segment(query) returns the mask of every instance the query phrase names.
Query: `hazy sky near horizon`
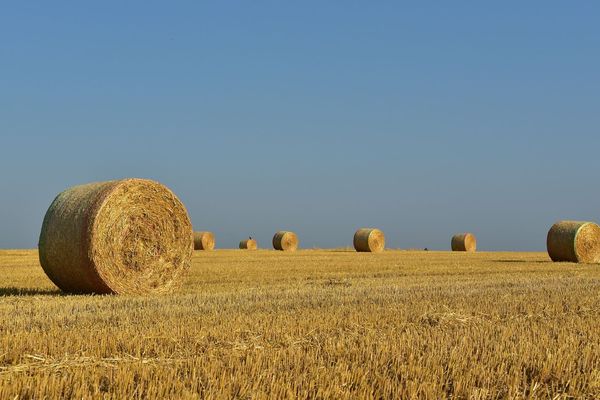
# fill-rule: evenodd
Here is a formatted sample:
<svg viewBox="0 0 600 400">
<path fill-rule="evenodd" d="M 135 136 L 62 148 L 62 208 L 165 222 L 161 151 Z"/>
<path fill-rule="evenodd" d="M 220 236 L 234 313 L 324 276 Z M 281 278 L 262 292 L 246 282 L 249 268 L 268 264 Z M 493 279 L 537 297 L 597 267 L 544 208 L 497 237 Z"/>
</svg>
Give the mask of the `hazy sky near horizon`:
<svg viewBox="0 0 600 400">
<path fill-rule="evenodd" d="M 35 247 L 45 211 L 59 191 L 76 184 L 126 177 L 154 178 L 170 187 L 186 204 L 195 228 L 215 231 L 218 247 L 233 247 L 248 234 L 257 237 L 261 246 L 269 247 L 272 234 L 279 229 L 296 230 L 304 247 L 350 246 L 355 228 L 376 225 L 386 232 L 388 247 L 448 249 L 453 232 L 474 231 L 483 250 L 544 250 L 547 229 L 558 219 L 600 220 L 600 130 L 600 3 L 538 1 L 417 3 L 385 2 L 213 2 L 104 1 L 98 2 L 36 2 L 4 3 L 0 17 L 0 248 Z"/>
</svg>

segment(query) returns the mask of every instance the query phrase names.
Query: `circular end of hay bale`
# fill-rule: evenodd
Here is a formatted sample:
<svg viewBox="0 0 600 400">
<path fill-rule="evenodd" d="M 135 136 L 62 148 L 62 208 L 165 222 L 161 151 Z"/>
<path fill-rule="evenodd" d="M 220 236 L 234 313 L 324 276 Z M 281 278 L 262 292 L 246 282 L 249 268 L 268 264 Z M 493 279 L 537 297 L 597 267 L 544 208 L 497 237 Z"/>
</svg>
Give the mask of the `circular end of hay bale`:
<svg viewBox="0 0 600 400">
<path fill-rule="evenodd" d="M 258 248 L 257 243 L 258 242 L 254 239 L 245 239 L 247 240 L 243 240 L 239 243 L 239 247 L 240 249 L 249 250 L 255 250 Z"/>
<path fill-rule="evenodd" d="M 200 232 L 194 232 L 194 250 L 202 250 L 209 251 L 214 249 L 215 245 L 215 240 L 213 232 L 202 231 Z"/>
<path fill-rule="evenodd" d="M 298 247 L 298 240 L 297 236 L 294 232 L 288 231 L 279 231 L 274 235 L 272 243 L 275 250 L 286 251 L 296 251 Z"/>
<path fill-rule="evenodd" d="M 385 246 L 385 237 L 384 233 L 380 230 L 375 228 L 360 228 L 355 233 L 353 242 L 355 250 L 359 252 L 380 252 L 384 250 Z"/>
<path fill-rule="evenodd" d="M 600 263 L 600 228 L 596 223 L 584 221 L 559 221 L 552 226 L 549 231 L 547 237 L 547 250 L 550 257 L 553 261 L 559 262 Z"/>
<path fill-rule="evenodd" d="M 477 247 L 477 243 L 475 235 L 471 233 L 460 233 L 462 234 L 457 234 L 452 237 L 451 243 L 451 247 L 452 251 L 475 252 Z"/>
<path fill-rule="evenodd" d="M 129 294 L 167 293 L 179 286 L 185 273 L 190 267 L 193 249 L 193 235 L 191 223 L 184 205 L 168 188 L 154 181 L 141 179 L 127 179 L 114 181 L 95 183 L 73 187 L 59 194 L 49 208 L 45 216 L 39 240 L 39 255 L 41 266 L 52 281 L 66 293 Z"/>
</svg>

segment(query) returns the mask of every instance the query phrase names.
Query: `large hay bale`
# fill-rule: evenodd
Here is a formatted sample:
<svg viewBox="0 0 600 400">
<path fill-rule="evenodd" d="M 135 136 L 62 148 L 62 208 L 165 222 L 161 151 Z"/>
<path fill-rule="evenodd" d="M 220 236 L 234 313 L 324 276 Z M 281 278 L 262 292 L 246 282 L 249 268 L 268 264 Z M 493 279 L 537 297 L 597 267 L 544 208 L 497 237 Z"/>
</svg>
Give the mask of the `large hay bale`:
<svg viewBox="0 0 600 400">
<path fill-rule="evenodd" d="M 179 199 L 166 187 L 156 182 L 142 179 L 125 179 L 76 186 L 64 191 L 58 195 L 47 210 L 43 223 L 39 240 L 39 256 L 41 265 L 48 276 L 62 291 L 74 293 L 125 294 L 166 293 L 180 285 L 183 276 L 190 266 L 193 249 L 193 231 L 186 209 Z"/>
<path fill-rule="evenodd" d="M 194 232 L 194 250 L 213 250 L 215 246 L 215 240 L 213 232 L 203 231 L 200 232 Z"/>
<path fill-rule="evenodd" d="M 298 246 L 298 240 L 297 236 L 294 232 L 288 231 L 279 231 L 274 235 L 272 243 L 275 250 L 286 251 L 293 251 L 297 250 Z"/>
<path fill-rule="evenodd" d="M 250 238 L 249 239 L 243 240 L 239 243 L 239 247 L 240 249 L 251 250 L 255 250 L 258 248 L 257 243 L 258 242 L 254 239 Z"/>
<path fill-rule="evenodd" d="M 458 251 L 475 252 L 477 245 L 476 237 L 471 233 L 461 233 L 453 236 L 451 240 L 451 247 L 452 251 Z"/>
<path fill-rule="evenodd" d="M 361 228 L 356 231 L 353 241 L 354 247 L 358 252 L 380 252 L 384 250 L 385 246 L 385 238 L 384 234 L 381 230 L 373 228 Z"/>
<path fill-rule="evenodd" d="M 559 221 L 552 226 L 549 231 L 547 237 L 547 250 L 550 257 L 553 261 L 563 261 L 585 263 L 600 263 L 600 228 L 596 223 L 581 221 Z"/>
</svg>

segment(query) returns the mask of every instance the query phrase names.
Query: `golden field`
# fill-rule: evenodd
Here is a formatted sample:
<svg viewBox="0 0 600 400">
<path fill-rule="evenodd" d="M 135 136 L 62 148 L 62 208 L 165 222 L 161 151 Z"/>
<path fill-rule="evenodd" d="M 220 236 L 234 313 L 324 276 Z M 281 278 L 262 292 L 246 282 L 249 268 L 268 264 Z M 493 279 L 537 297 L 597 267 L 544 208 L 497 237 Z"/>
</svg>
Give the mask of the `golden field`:
<svg viewBox="0 0 600 400">
<path fill-rule="evenodd" d="M 378 255 L 339 250 L 302 250 L 294 253 L 230 250 L 195 252 L 193 266 L 181 290 L 174 295 L 149 297 L 62 295 L 43 274 L 35 250 L 0 250 L 0 398 L 215 398 L 326 398 L 337 399 L 428 398 L 600 398 L 600 266 L 550 262 L 546 253 L 464 253 L 409 251 L 387 251 Z"/>
</svg>

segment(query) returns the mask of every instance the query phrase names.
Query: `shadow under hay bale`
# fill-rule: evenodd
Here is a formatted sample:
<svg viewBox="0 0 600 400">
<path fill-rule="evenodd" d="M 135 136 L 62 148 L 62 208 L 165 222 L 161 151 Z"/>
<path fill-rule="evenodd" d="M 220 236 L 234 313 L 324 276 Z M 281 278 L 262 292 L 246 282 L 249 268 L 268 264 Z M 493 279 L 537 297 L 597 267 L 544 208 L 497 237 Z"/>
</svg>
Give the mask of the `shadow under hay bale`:
<svg viewBox="0 0 600 400">
<path fill-rule="evenodd" d="M 0 297 L 11 296 L 65 296 L 66 294 L 60 290 L 54 289 L 27 288 L 14 287 L 0 287 Z"/>
</svg>

